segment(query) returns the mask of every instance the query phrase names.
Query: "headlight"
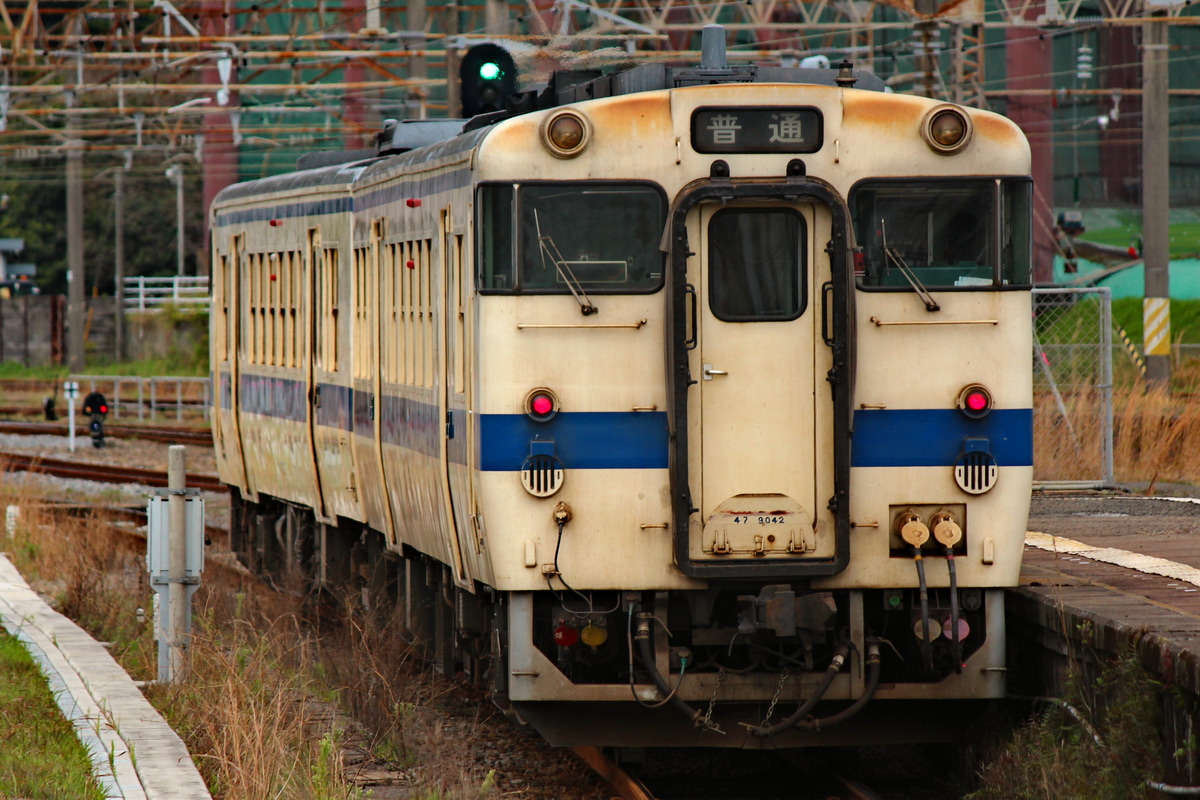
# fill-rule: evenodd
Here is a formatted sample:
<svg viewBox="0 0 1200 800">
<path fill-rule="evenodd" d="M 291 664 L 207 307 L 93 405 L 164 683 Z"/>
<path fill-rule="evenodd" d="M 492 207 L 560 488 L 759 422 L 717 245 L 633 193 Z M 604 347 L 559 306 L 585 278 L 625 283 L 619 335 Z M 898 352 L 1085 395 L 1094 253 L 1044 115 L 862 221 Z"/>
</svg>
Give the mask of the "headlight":
<svg viewBox="0 0 1200 800">
<path fill-rule="evenodd" d="M 964 110 L 957 106 L 945 104 L 936 107 L 926 114 L 922 122 L 922 134 L 928 145 L 937 152 L 944 154 L 951 154 L 962 150 L 971 139 L 972 129 L 970 117 Z"/>
<path fill-rule="evenodd" d="M 574 110 L 564 109 L 553 113 L 547 117 L 542 126 L 541 134 L 543 143 L 552 154 L 561 158 L 574 158 L 583 152 L 590 144 L 591 128 L 586 117 Z"/>
</svg>

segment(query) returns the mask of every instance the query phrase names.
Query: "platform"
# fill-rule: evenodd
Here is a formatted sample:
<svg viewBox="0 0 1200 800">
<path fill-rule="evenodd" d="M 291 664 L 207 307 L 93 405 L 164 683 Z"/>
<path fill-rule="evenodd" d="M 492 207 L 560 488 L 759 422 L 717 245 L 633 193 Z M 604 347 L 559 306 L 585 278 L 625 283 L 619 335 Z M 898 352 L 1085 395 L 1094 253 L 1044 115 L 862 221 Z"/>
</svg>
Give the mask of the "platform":
<svg viewBox="0 0 1200 800">
<path fill-rule="evenodd" d="M 1013 625 L 1023 621 L 1115 655 L 1131 644 L 1158 651 L 1164 677 L 1190 692 L 1200 693 L 1200 500 L 1189 498 L 1172 499 L 1095 494 L 1074 496 L 1037 496 L 1033 501 L 1020 587 L 1008 604 Z"/>
<path fill-rule="evenodd" d="M 54 611 L 32 590 L 7 558 L 0 554 L 0 622 L 9 633 L 22 640 L 46 676 L 60 708 L 73 725 L 94 763 L 94 774 L 110 800 L 211 800 L 209 793 L 184 744 L 102 645 L 65 617 Z"/>
</svg>

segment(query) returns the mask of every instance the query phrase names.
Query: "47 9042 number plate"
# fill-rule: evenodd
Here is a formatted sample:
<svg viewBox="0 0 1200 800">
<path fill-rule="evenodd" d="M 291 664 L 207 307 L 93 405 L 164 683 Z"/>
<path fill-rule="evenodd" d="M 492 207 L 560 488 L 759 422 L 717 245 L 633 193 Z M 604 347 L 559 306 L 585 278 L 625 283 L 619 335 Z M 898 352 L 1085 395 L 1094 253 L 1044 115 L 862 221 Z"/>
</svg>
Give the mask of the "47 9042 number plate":
<svg viewBox="0 0 1200 800">
<path fill-rule="evenodd" d="M 704 527 L 704 552 L 713 555 L 765 556 L 808 553 L 816 549 L 816 539 L 811 515 L 792 498 L 779 494 L 759 495 L 739 495 L 727 500 L 717 507 L 707 520 Z"/>
</svg>

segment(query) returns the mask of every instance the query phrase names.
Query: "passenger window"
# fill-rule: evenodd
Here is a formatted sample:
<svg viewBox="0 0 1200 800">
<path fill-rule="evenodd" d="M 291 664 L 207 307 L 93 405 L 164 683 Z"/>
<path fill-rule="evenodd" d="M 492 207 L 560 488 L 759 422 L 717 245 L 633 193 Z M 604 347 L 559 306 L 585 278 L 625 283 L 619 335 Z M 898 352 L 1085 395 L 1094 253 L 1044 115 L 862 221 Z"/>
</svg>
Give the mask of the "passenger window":
<svg viewBox="0 0 1200 800">
<path fill-rule="evenodd" d="M 794 209 L 722 209 L 714 214 L 708 226 L 708 272 L 710 309 L 718 319 L 731 322 L 792 320 L 800 316 L 806 308 L 804 245 L 807 237 L 804 218 Z"/>
</svg>

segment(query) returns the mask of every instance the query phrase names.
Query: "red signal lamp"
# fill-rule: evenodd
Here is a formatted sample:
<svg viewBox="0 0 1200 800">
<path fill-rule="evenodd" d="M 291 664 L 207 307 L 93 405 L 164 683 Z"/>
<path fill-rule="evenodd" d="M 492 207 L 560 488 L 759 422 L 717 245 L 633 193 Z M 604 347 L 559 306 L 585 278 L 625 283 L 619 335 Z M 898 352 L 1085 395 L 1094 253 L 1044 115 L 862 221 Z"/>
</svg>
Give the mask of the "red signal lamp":
<svg viewBox="0 0 1200 800">
<path fill-rule="evenodd" d="M 979 419 L 984 417 L 992 410 L 993 402 L 991 394 L 987 388 L 979 384 L 971 384 L 961 389 L 957 402 L 957 406 L 964 415 L 972 419 Z"/>
</svg>

